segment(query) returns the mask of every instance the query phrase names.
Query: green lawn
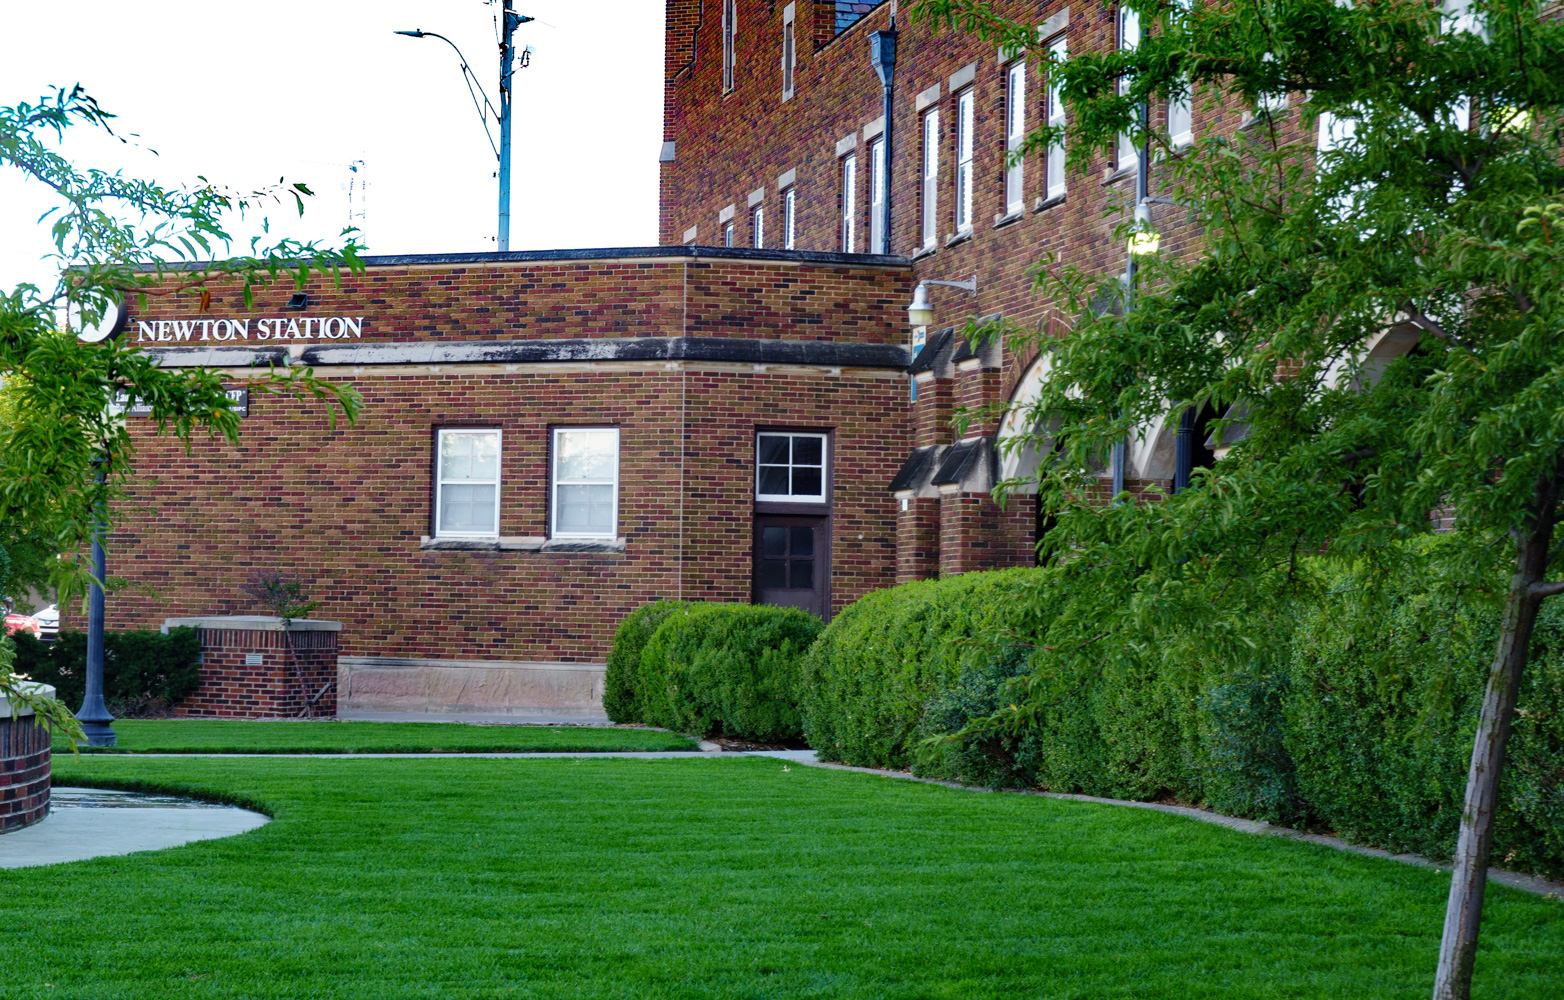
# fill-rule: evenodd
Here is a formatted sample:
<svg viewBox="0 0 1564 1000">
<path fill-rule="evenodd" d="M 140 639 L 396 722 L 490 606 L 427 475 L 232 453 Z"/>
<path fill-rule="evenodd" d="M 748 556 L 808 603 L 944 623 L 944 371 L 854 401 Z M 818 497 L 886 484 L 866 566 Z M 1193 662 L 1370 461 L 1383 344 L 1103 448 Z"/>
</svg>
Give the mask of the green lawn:
<svg viewBox="0 0 1564 1000">
<path fill-rule="evenodd" d="M 263 804 L 276 821 L 250 834 L 161 852 L 0 873 L 0 997 L 705 998 L 955 998 L 1427 997 L 1449 879 L 1429 871 L 1272 838 L 1255 837 L 1152 812 L 1012 795 L 984 794 L 738 756 L 672 760 L 450 759 L 56 758 L 58 782 L 143 782 L 200 789 Z M 1477 997 L 1564 997 L 1564 904 L 1490 887 Z"/>
<path fill-rule="evenodd" d="M 657 751 L 698 749 L 687 737 L 657 730 L 576 726 L 471 725 L 465 724 L 308 721 L 175 720 L 121 720 L 114 723 L 118 746 L 83 752 L 104 753 L 312 753 L 485 751 Z M 68 750 L 68 745 L 57 739 L 56 750 Z"/>
</svg>

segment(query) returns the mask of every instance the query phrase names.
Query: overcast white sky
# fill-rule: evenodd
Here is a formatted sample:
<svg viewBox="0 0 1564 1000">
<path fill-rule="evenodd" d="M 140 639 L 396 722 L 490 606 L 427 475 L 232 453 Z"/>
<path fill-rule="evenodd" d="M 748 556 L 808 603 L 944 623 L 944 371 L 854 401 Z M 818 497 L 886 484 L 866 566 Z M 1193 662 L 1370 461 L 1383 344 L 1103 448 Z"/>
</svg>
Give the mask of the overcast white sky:
<svg viewBox="0 0 1564 1000">
<path fill-rule="evenodd" d="M 68 0 L 0 0 L 0 105 L 34 100 L 52 85 L 84 84 L 136 146 L 79 133 L 64 148 L 77 163 L 171 183 L 194 180 L 198 173 L 228 186 L 250 188 L 286 178 L 308 183 L 317 193 L 300 221 L 291 207 L 273 210 L 273 230 L 308 239 L 332 239 L 347 222 L 348 164 L 363 159 L 368 183 L 362 237 L 372 254 L 495 250 L 496 164 L 450 47 L 435 39 L 398 37 L 393 30 L 419 28 L 444 34 L 458 45 L 497 102 L 496 4 L 475 0 L 278 0 L 242 4 L 209 0 Z M 517 30 L 517 44 L 534 46 L 531 66 L 516 73 L 511 249 L 646 245 L 656 243 L 657 155 L 661 140 L 663 0 L 516 0 L 518 11 L 539 18 Z M 54 282 L 47 233 L 35 220 L 51 203 L 44 188 L 0 170 L 0 289 Z"/>
</svg>

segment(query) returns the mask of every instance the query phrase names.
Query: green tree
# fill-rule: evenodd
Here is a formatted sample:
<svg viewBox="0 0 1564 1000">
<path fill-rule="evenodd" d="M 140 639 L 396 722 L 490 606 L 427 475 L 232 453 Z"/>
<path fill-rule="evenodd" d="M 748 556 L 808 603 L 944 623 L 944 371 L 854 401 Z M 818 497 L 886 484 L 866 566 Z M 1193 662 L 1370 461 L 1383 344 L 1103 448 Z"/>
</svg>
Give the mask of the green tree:
<svg viewBox="0 0 1564 1000">
<path fill-rule="evenodd" d="M 53 586 L 64 603 L 89 583 L 92 570 L 84 555 L 100 517 L 106 525 L 133 460 L 133 441 L 122 415 L 128 405 L 146 406 L 157 430 L 188 442 L 198 431 L 235 441 L 240 427 L 219 375 L 202 369 L 165 369 L 123 337 L 87 342 L 77 334 L 112 321 L 122 303 L 160 296 L 189 296 L 204 310 L 213 285 L 239 285 L 248 306 L 255 287 L 290 277 L 301 287 L 313 271 L 362 267 L 349 230 L 339 250 L 284 238 L 268 244 L 257 236 L 237 252 L 226 227 L 234 219 L 284 203 L 302 212 L 309 188 L 293 183 L 242 194 L 207 183 L 175 188 L 75 165 L 58 151 L 58 142 L 73 125 L 111 132 L 112 117 L 79 87 L 51 92 L 37 102 L 0 108 L 0 167 L 16 170 L 52 191 L 56 203 L 40 222 L 49 226 L 61 279 L 50 289 L 25 284 L 0 293 L 0 594 L 24 592 L 30 586 Z M 250 383 L 253 389 L 325 400 L 330 417 L 355 418 L 362 400 L 352 388 L 319 379 L 308 369 L 293 369 Z M 0 693 L 78 738 L 81 732 L 65 705 L 35 696 L 13 673 L 10 642 L 0 638 Z"/>
<path fill-rule="evenodd" d="M 1033 707 L 1058 697 L 1105 658 L 1156 655 L 1159 641 L 1198 634 L 1208 656 L 1263 658 L 1276 642 L 1266 624 L 1289 596 L 1322 585 L 1333 562 L 1380 573 L 1451 577 L 1502 602 L 1503 616 L 1470 770 L 1434 997 L 1468 997 L 1504 746 L 1539 604 L 1564 589 L 1555 530 L 1564 478 L 1564 174 L 1559 164 L 1564 84 L 1564 26 L 1531 0 L 1485 0 L 1444 10 L 1423 0 L 1264 0 L 1225 4 L 1130 0 L 1147 29 L 1137 50 L 1077 52 L 1047 70 L 1060 83 L 1069 115 L 1064 137 L 1076 168 L 1127 133 L 1151 150 L 1162 218 L 1183 216 L 1201 235 L 1198 253 L 1144 256 L 1138 288 L 1056 258 L 1043 261 L 1037 284 L 1074 326 L 1069 337 L 1040 345 L 1038 330 L 1007 330 L 1016 349 L 1051 348 L 1052 362 L 1032 423 L 1058 431 L 1023 442 L 1048 455 L 1038 489 L 1059 523 L 1042 545 L 1061 560 L 1058 616 L 1041 639 L 1044 666 L 1015 686 L 1015 704 L 980 725 L 1023 728 Z M 1212 407 L 1228 440 L 1248 435 L 1185 490 L 1158 503 L 1123 496 L 1108 508 L 1085 502 L 1093 460 L 1170 410 L 1174 420 L 1186 406 Z M 980 0 L 922 0 L 915 16 L 1012 46 L 1046 64 L 1036 25 L 1010 21 Z M 1225 112 L 1226 126 L 1176 156 L 1144 113 L 1177 95 Z M 1455 511 L 1453 538 L 1439 546 L 1419 543 L 1435 509 Z M 1029 136 L 1032 152 L 1061 137 L 1046 127 Z M 1335 150 L 1316 151 L 1317 126 L 1338 137 Z M 1412 349 L 1370 353 L 1390 333 Z M 1292 94 L 1288 110 L 1266 95 Z M 1254 121 L 1232 129 L 1243 109 Z"/>
</svg>

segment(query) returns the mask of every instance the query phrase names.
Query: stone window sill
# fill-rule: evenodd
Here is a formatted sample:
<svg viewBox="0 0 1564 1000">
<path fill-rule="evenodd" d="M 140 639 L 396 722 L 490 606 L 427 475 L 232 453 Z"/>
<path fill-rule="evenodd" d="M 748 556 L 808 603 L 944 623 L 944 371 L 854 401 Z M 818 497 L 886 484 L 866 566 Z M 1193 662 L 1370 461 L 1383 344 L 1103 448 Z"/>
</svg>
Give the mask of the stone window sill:
<svg viewBox="0 0 1564 1000">
<path fill-rule="evenodd" d="M 433 538 L 422 536 L 419 547 L 423 551 L 529 551 L 552 552 L 626 552 L 626 539 L 622 537 L 613 539 L 571 538 L 554 539 L 541 536 L 503 536 L 496 538 Z"/>
<path fill-rule="evenodd" d="M 1105 175 L 1101 183 L 1105 186 L 1113 184 L 1125 178 L 1134 176 L 1136 172 L 1136 168 L 1134 166 L 1116 170 L 1110 173 L 1105 170 Z"/>
<path fill-rule="evenodd" d="M 1065 203 L 1066 199 L 1066 195 L 1058 195 L 1051 198 L 1043 199 L 1039 199 L 1035 205 L 1033 211 L 1036 212 L 1041 212 Z"/>
<path fill-rule="evenodd" d="M 915 262 L 930 256 L 936 253 L 938 249 L 937 245 L 930 244 L 923 247 L 909 259 Z"/>
<path fill-rule="evenodd" d="M 1017 211 L 1006 215 L 1000 216 L 996 216 L 993 226 L 996 229 L 1006 226 L 1021 220 L 1025 217 L 1025 211 Z"/>
<path fill-rule="evenodd" d="M 948 236 L 944 243 L 945 248 L 952 247 L 965 242 L 970 241 L 973 237 L 973 232 L 969 229 Z"/>
</svg>

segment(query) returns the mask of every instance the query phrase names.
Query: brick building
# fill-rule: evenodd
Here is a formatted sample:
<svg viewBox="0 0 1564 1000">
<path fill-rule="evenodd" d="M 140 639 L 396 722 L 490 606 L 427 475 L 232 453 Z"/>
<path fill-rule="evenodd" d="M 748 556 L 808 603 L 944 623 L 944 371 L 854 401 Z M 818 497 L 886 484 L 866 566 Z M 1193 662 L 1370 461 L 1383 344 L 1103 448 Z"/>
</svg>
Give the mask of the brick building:
<svg viewBox="0 0 1564 1000">
<path fill-rule="evenodd" d="M 630 609 L 657 598 L 790 603 L 827 616 L 871 590 L 905 580 L 1031 563 L 1039 517 L 1026 495 L 997 506 L 991 485 L 1025 470 L 1026 455 L 1001 446 L 1048 360 L 959 336 L 968 318 L 996 315 L 1059 336 L 1065 323 L 1033 289 L 1032 268 L 1046 252 L 1107 274 L 1124 269 L 1126 245 L 1114 229 L 1136 202 L 1137 151 L 1131 146 L 1071 171 L 1057 149 L 1015 165 L 1005 156 L 1025 131 L 1063 114 L 1037 62 L 957 34 L 902 24 L 891 44 L 896 3 L 669 0 L 659 248 L 369 258 L 365 273 L 262 296 L 247 310 L 238 294 L 217 289 L 204 313 L 190 300 L 157 302 L 131 318 L 127 332 L 172 365 L 209 366 L 239 391 L 272 366 L 304 366 L 357 387 L 366 403 L 358 425 L 330 427 L 321 404 L 249 391 L 241 443 L 182 446 L 146 434 L 110 558 L 131 586 L 111 600 L 111 626 L 158 625 L 165 618 L 255 612 L 237 588 L 254 569 L 282 570 L 307 580 L 325 618 L 340 622 L 341 705 L 376 708 L 374 690 L 352 691 L 354 672 L 408 666 L 447 677 L 423 708 L 525 707 L 501 691 L 580 688 L 579 671 L 602 664 L 614 626 Z M 1044 49 L 1059 52 L 1135 43 L 1139 26 L 1110 5 L 1029 5 Z M 1130 489 L 1166 490 L 1174 480 L 1178 422 L 1141 429 L 1118 470 Z M 1245 127 L 1251 112 L 1154 108 L 1151 122 L 1176 137 Z M 1158 208 L 1164 249 L 1180 253 L 1192 240 L 1179 211 Z M 953 431 L 956 409 L 1003 403 L 1007 415 Z M 912 329 L 907 306 L 926 295 L 936 321 Z M 1186 463 L 1204 435 L 1186 419 Z M 528 685 L 493 679 L 507 671 L 530 671 Z M 404 689 L 395 707 L 421 707 Z"/>
</svg>

